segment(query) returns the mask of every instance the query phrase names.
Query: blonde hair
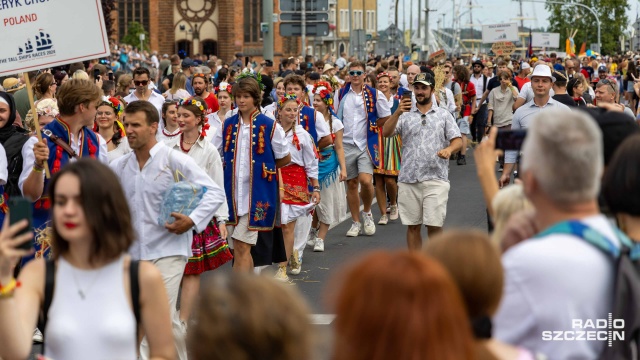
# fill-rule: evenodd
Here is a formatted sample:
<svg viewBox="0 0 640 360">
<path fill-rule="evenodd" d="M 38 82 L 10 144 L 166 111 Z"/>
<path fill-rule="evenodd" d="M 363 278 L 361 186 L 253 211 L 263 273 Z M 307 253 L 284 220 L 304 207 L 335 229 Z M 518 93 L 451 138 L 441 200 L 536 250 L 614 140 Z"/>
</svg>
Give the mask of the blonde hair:
<svg viewBox="0 0 640 360">
<path fill-rule="evenodd" d="M 118 79 L 118 80 L 116 88 L 116 93 L 128 93 L 133 77 L 129 74 L 122 74 Z"/>
<path fill-rule="evenodd" d="M 494 230 L 491 236 L 492 243 L 498 247 L 500 247 L 500 243 L 502 239 L 506 225 L 511 215 L 521 210 L 531 209 L 532 205 L 525 196 L 523 186 L 520 184 L 514 184 L 505 187 L 500 190 L 493 199 L 491 204 L 493 211 L 493 216 Z"/>
<path fill-rule="evenodd" d="M 308 320 L 309 308 L 295 289 L 277 282 L 271 278 L 239 273 L 232 274 L 218 275 L 205 282 L 196 309 L 195 317 L 199 320 L 189 331 L 187 339 L 190 357 L 195 360 L 221 360 L 225 359 L 244 360 L 260 359 L 265 360 L 290 360 L 307 359 L 311 357 L 312 339 L 312 328 Z"/>
<path fill-rule="evenodd" d="M 72 76 L 72 79 L 89 80 L 89 76 L 85 71 L 81 70 L 78 70 L 74 72 Z"/>
<path fill-rule="evenodd" d="M 172 82 L 172 86 L 170 90 L 170 93 L 174 95 L 176 94 L 178 90 L 186 88 L 186 84 L 187 78 L 185 74 L 181 72 L 179 72 L 175 74 Z"/>
</svg>

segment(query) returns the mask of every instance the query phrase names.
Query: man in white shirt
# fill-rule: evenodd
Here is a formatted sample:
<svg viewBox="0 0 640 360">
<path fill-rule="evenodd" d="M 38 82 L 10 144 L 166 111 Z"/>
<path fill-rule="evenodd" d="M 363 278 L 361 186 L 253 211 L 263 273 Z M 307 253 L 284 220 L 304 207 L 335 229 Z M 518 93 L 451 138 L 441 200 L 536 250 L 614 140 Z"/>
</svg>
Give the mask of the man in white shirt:
<svg viewBox="0 0 640 360">
<path fill-rule="evenodd" d="M 234 271 L 253 272 L 254 265 L 250 250 L 258 242 L 258 231 L 273 231 L 278 200 L 278 168 L 290 163 L 290 155 L 284 131 L 274 120 L 260 113 L 259 106 L 261 100 L 260 87 L 256 79 L 252 77 L 244 77 L 234 84 L 232 92 L 239 110 L 237 114 L 224 119 L 220 141 L 213 142 L 220 145 L 219 151 L 222 155 L 227 202 L 229 209 L 228 234 L 231 239 L 230 245 L 234 250 Z"/>
<path fill-rule="evenodd" d="M 132 246 L 129 251 L 133 259 L 150 261 L 161 271 L 169 298 L 172 324 L 179 359 L 183 360 L 187 359 L 185 340 L 186 325 L 180 322 L 176 307 L 180 284 L 188 258 L 192 255 L 191 250 L 193 231 L 199 232 L 203 231 L 217 210 L 225 200 L 224 192 L 189 156 L 169 148 L 161 142 L 157 142 L 155 136 L 159 122 L 159 118 L 155 109 L 149 102 L 140 101 L 129 104 L 125 110 L 124 124 L 129 144 L 133 151 L 111 163 L 111 168 L 119 177 L 131 208 L 133 226 L 137 234 L 137 240 Z M 164 195 L 175 182 L 174 176 L 179 173 L 195 187 L 207 189 L 196 208 L 188 215 L 175 212 L 170 214 L 174 219 L 173 223 L 158 224 Z M 141 345 L 141 358 L 148 359 L 148 345 L 144 339 Z"/>
<path fill-rule="evenodd" d="M 512 221 L 506 227 L 502 245 L 518 243 L 505 251 L 502 257 L 505 279 L 503 297 L 493 321 L 494 336 L 499 340 L 545 354 L 551 359 L 597 359 L 606 341 L 584 340 L 566 341 L 553 341 L 544 338 L 544 332 L 570 332 L 584 330 L 574 327 L 576 318 L 583 322 L 607 318 L 612 309 L 616 265 L 607 254 L 580 236 L 561 231 L 564 221 L 575 220 L 588 227 L 590 232 L 599 233 L 609 240 L 614 247 L 619 247 L 619 241 L 610 222 L 599 211 L 597 199 L 603 167 L 603 154 L 602 135 L 595 121 L 584 112 L 548 109 L 535 116 L 524 142 L 521 175 L 525 195 L 536 210 L 530 213 L 512 215 Z M 545 232 L 522 240 L 522 232 L 536 233 L 541 230 Z"/>
<path fill-rule="evenodd" d="M 127 96 L 123 100 L 128 104 L 137 101 L 142 100 L 150 102 L 157 110 L 160 117 L 162 113 L 162 106 L 165 100 L 163 96 L 150 89 L 149 86 L 151 80 L 149 69 L 142 67 L 138 67 L 133 72 L 133 79 L 135 87 L 135 91 Z"/>
<path fill-rule="evenodd" d="M 358 236 L 362 232 L 359 211 L 361 197 L 363 205 L 364 233 L 372 236 L 375 232 L 375 225 L 371 212 L 371 208 L 374 192 L 372 180 L 374 167 L 379 165 L 380 158 L 384 154 L 379 154 L 378 137 L 376 132 L 391 115 L 390 108 L 383 93 L 364 84 L 365 72 L 366 65 L 358 60 L 349 64 L 349 73 L 351 81 L 339 90 L 336 103 L 338 118 L 342 119 L 344 126 L 343 141 L 347 171 L 347 180 L 348 186 L 347 199 L 353 223 L 346 235 L 350 237 Z M 360 195 L 357 193 L 360 187 Z"/>
</svg>

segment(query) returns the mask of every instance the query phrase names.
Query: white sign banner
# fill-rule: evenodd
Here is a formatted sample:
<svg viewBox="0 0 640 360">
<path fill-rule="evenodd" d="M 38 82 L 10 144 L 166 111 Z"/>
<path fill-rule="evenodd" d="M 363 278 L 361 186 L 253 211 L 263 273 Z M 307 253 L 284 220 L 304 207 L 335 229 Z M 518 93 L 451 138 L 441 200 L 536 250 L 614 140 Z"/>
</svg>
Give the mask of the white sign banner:
<svg viewBox="0 0 640 360">
<path fill-rule="evenodd" d="M 518 27 L 517 23 L 504 23 L 506 24 L 483 25 L 482 32 L 482 43 L 493 43 L 503 41 L 518 41 Z"/>
<path fill-rule="evenodd" d="M 98 58 L 110 56 L 108 39 L 104 22 L 100 0 L 0 0 L 1 39 L 0 44 L 0 75 L 8 75 Z"/>
<path fill-rule="evenodd" d="M 560 34 L 558 33 L 546 33 L 532 32 L 532 46 L 536 47 L 555 48 L 559 48 Z"/>
</svg>

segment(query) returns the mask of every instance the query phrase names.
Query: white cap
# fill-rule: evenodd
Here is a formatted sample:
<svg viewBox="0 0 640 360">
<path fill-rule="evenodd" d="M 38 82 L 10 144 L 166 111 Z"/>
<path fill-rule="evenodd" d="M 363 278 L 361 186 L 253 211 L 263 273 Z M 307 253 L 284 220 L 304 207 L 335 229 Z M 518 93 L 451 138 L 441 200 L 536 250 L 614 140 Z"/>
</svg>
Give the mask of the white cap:
<svg viewBox="0 0 640 360">
<path fill-rule="evenodd" d="M 530 64 L 527 62 L 523 62 L 521 65 L 521 70 L 526 70 L 531 68 Z"/>
<path fill-rule="evenodd" d="M 535 66 L 533 73 L 529 76 L 530 78 L 537 77 L 546 77 L 550 78 L 553 82 L 555 82 L 556 78 L 552 76 L 551 71 L 549 66 L 542 64 Z"/>
</svg>

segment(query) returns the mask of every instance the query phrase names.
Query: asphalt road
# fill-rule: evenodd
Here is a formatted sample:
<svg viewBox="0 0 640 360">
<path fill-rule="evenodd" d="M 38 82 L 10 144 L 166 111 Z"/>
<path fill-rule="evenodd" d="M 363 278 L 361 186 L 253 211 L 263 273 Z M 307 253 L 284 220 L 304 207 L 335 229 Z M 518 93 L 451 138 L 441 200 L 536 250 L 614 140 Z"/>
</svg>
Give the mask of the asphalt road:
<svg viewBox="0 0 640 360">
<path fill-rule="evenodd" d="M 316 359 L 329 359 L 331 351 L 331 323 L 334 318 L 332 314 L 329 295 L 343 276 L 344 267 L 370 251 L 383 249 L 394 250 L 406 249 L 406 229 L 399 220 L 391 221 L 386 225 L 376 225 L 376 233 L 372 236 L 361 235 L 351 239 L 345 235 L 351 224 L 350 218 L 347 219 L 330 230 L 325 241 L 325 252 L 314 253 L 311 248 L 305 249 L 301 275 L 296 276 L 290 275 L 291 285 L 296 287 L 308 303 L 312 312 L 310 316 L 317 332 L 314 336 L 317 344 Z M 450 161 L 450 172 L 449 177 L 451 185 L 444 229 L 461 228 L 472 228 L 487 231 L 486 208 L 480 186 L 477 179 L 472 149 L 467 154 L 467 166 L 458 166 L 455 161 Z M 381 215 L 375 203 L 372 210 L 376 224 Z M 215 272 L 225 272 L 231 271 L 230 264 L 226 264 Z M 215 273 L 211 272 L 203 274 L 203 281 Z M 41 347 L 36 345 L 33 352 L 39 352 Z M 427 238 L 426 229 L 423 229 L 423 237 Z"/>
</svg>

